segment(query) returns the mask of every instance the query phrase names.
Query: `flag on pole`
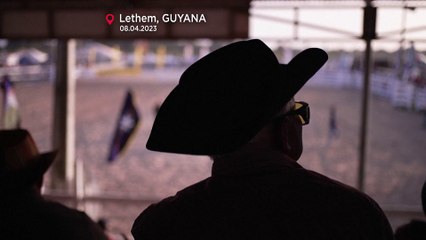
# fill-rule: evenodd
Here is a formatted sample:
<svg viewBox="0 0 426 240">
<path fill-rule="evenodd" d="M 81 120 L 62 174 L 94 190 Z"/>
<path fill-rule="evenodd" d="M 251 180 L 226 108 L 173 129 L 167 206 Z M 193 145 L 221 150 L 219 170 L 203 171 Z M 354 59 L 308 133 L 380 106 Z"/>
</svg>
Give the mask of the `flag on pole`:
<svg viewBox="0 0 426 240">
<path fill-rule="evenodd" d="M 140 117 L 138 112 L 133 102 L 132 92 L 128 89 L 125 99 L 117 124 L 113 138 L 111 143 L 110 150 L 108 157 L 108 163 L 114 161 L 120 153 L 124 152 L 124 149 L 130 138 L 131 138 L 138 126 Z"/>
<path fill-rule="evenodd" d="M 1 85 L 3 93 L 3 97 L 2 120 L 2 124 L 4 129 L 16 129 L 20 127 L 20 119 L 18 107 L 18 103 L 17 99 L 12 83 L 7 75 L 3 76 L 3 77 Z"/>
</svg>

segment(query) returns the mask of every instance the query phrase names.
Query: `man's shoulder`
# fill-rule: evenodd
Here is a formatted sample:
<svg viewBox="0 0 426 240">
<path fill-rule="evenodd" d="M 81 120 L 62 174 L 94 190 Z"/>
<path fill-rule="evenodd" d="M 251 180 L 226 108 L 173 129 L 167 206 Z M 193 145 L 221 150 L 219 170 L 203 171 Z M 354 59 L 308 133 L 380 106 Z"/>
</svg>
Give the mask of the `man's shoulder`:
<svg viewBox="0 0 426 240">
<path fill-rule="evenodd" d="M 45 214 L 51 216 L 56 216 L 60 217 L 69 221 L 73 220 L 80 221 L 87 221 L 89 217 L 83 212 L 66 206 L 60 203 L 52 201 L 46 201 L 43 203 L 43 207 Z"/>
<path fill-rule="evenodd" d="M 50 221 L 52 221 L 52 228 L 62 229 L 62 231 L 67 232 L 72 232 L 72 235 L 75 235 L 75 239 L 107 239 L 103 232 L 100 228 L 85 212 L 74 209 L 53 201 L 45 201 L 44 205 L 44 209 L 45 213 L 43 216 Z"/>
<path fill-rule="evenodd" d="M 162 238 L 158 235 L 165 234 L 167 230 L 170 230 L 170 226 L 173 226 L 178 217 L 186 211 L 181 210 L 198 201 L 198 198 L 202 195 L 203 191 L 208 184 L 209 178 L 208 178 L 185 188 L 176 193 L 176 195 L 168 197 L 147 207 L 136 219 L 132 228 L 132 234 L 136 237 L 143 233 L 143 237 L 150 236 L 154 236 Z"/>
<path fill-rule="evenodd" d="M 296 178 L 302 182 L 298 186 L 304 191 L 298 191 L 300 199 L 305 200 L 297 202 L 314 213 L 318 213 L 331 224 L 338 226 L 344 226 L 348 232 L 355 230 L 366 234 L 370 236 L 376 236 L 372 239 L 392 239 L 392 230 L 386 216 L 383 211 L 375 200 L 367 194 L 353 187 L 313 171 L 301 169 Z"/>
<path fill-rule="evenodd" d="M 351 204 L 356 204 L 361 206 L 359 207 L 368 207 L 369 206 L 375 209 L 380 209 L 377 204 L 370 196 L 363 192 L 351 186 L 321 174 L 314 171 L 303 169 L 304 172 L 301 177 L 305 185 L 304 188 L 306 193 L 314 195 L 321 195 L 327 198 L 327 196 L 333 196 L 330 202 L 338 201 L 347 202 Z M 351 205 L 351 209 L 353 209 L 353 205 Z"/>
<path fill-rule="evenodd" d="M 201 181 L 197 183 L 191 185 L 179 191 L 173 196 L 168 197 L 156 203 L 152 204 L 146 209 L 142 213 L 147 215 L 156 214 L 161 214 L 162 211 L 167 212 L 171 211 L 170 208 L 174 208 L 178 207 L 183 204 L 187 204 L 193 201 L 199 200 L 208 184 L 210 178 Z"/>
<path fill-rule="evenodd" d="M 306 170 L 306 174 L 310 176 L 306 178 L 306 186 L 311 186 L 305 188 L 305 193 L 309 194 L 309 198 L 312 198 L 312 201 L 320 204 L 322 208 L 334 213 L 338 213 L 344 216 L 350 216 L 356 219 L 365 219 L 365 224 L 372 223 L 377 223 L 385 225 L 389 225 L 388 221 L 383 211 L 377 202 L 367 194 L 353 187 L 315 172 L 313 171 Z"/>
</svg>

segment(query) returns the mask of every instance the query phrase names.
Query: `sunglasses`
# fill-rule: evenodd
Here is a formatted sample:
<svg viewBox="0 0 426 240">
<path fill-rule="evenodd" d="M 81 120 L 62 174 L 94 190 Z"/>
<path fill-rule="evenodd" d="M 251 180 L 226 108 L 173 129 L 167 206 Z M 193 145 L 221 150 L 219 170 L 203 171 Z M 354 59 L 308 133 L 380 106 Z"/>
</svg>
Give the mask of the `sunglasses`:
<svg viewBox="0 0 426 240">
<path fill-rule="evenodd" d="M 285 117 L 293 115 L 297 115 L 302 125 L 306 125 L 309 124 L 310 116 L 310 111 L 309 104 L 305 102 L 301 101 L 297 101 L 299 102 L 295 102 L 293 109 L 283 114 L 277 116 L 275 119 L 281 119 Z"/>
</svg>

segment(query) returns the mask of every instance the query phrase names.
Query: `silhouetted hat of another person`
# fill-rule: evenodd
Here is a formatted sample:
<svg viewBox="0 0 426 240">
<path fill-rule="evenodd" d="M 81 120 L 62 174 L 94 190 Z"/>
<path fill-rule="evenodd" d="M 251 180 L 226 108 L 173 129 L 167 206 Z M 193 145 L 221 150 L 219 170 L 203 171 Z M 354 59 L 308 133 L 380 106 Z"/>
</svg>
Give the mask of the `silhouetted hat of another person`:
<svg viewBox="0 0 426 240">
<path fill-rule="evenodd" d="M 41 190 L 44 174 L 55 159 L 56 151 L 40 153 L 30 133 L 24 129 L 17 129 L 15 130 L 0 130 L 0 233 L 0 239 L 5 239 L 24 240 L 28 239 L 75 240 L 107 239 L 105 235 L 98 225 L 94 222 L 84 213 L 64 206 L 64 205 L 54 202 L 45 200 L 41 194 Z"/>
<path fill-rule="evenodd" d="M 55 159 L 56 151 L 52 151 L 44 153 L 39 153 L 38 149 L 32 137 L 28 131 L 23 129 L 16 130 L 0 130 L 0 189 L 7 190 L 15 190 L 27 187 L 38 181 L 48 169 Z"/>
</svg>

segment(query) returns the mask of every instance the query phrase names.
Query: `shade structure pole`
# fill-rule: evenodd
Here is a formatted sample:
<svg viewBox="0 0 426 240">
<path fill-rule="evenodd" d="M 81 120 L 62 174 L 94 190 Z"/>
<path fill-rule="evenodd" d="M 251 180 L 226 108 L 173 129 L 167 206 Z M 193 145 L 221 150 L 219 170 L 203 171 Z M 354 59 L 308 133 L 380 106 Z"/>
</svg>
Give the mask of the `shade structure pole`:
<svg viewBox="0 0 426 240">
<path fill-rule="evenodd" d="M 53 137 L 52 135 L 54 149 L 58 151 L 57 157 L 51 169 L 52 183 L 53 190 L 64 191 L 70 193 L 74 191 L 75 186 L 75 94 L 76 90 L 75 73 L 75 52 L 76 44 L 74 39 L 59 39 L 57 46 L 57 69 L 56 80 L 54 86 L 54 109 L 53 132 Z"/>
<path fill-rule="evenodd" d="M 375 28 L 376 22 L 376 8 L 372 6 L 372 0 L 366 0 L 366 7 L 364 7 L 364 15 L 363 34 L 362 38 L 365 42 L 364 64 L 363 85 L 362 95 L 361 112 L 360 140 L 359 147 L 359 154 L 358 173 L 357 186 L 360 191 L 365 191 L 365 171 L 366 159 L 367 147 L 368 113 L 369 106 L 370 86 L 371 57 L 372 50 L 371 47 L 372 40 L 376 38 L 376 32 Z"/>
</svg>

